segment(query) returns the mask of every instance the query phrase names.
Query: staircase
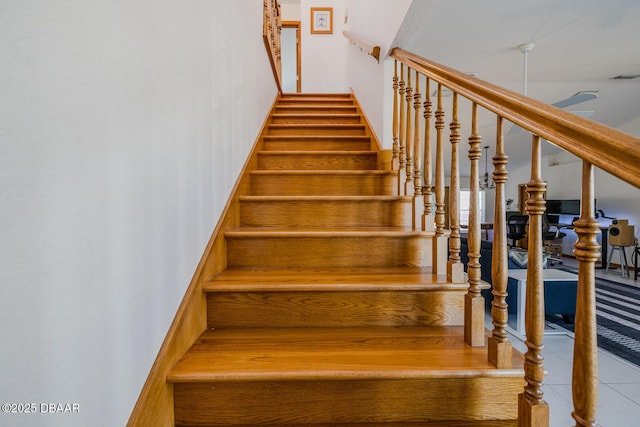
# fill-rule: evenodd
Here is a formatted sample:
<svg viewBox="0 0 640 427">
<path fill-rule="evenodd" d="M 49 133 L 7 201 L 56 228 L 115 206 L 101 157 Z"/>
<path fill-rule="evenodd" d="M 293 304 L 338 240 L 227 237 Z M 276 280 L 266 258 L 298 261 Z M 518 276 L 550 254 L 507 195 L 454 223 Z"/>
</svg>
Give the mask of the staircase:
<svg viewBox="0 0 640 427">
<path fill-rule="evenodd" d="M 169 373 L 168 380 L 174 386 L 175 426 L 266 425 L 406 425 L 452 426 L 475 425 L 517 425 L 517 396 L 523 389 L 522 356 L 514 352 L 514 369 L 497 369 L 487 362 L 487 349 L 465 345 L 463 334 L 465 283 L 448 283 L 445 277 L 431 274 L 432 233 L 411 230 L 413 207 L 411 197 L 397 195 L 397 172 L 387 169 L 380 150 L 352 95 L 282 95 L 273 110 L 248 180 L 247 193 L 239 198 L 239 227 L 226 230 L 227 268 L 205 285 L 208 328 Z"/>
</svg>

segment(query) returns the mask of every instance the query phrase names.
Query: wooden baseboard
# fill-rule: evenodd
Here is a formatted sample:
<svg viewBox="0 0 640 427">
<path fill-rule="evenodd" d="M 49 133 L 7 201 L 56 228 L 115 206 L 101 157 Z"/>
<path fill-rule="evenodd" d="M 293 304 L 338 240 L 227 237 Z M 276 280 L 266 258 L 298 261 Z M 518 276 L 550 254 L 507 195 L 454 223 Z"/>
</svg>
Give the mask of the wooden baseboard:
<svg viewBox="0 0 640 427">
<path fill-rule="evenodd" d="M 206 306 L 206 297 L 202 288 L 206 282 L 226 268 L 226 245 L 224 237 L 224 231 L 239 225 L 239 197 L 248 193 L 249 183 L 248 173 L 257 163 L 257 152 L 262 149 L 263 138 L 273 110 L 280 95 L 277 93 L 267 114 L 250 154 L 245 163 L 216 226 L 169 329 L 128 421 L 127 427 L 166 426 L 174 426 L 173 385 L 166 382 L 167 373 L 193 344 L 206 328 L 207 317 Z"/>
</svg>

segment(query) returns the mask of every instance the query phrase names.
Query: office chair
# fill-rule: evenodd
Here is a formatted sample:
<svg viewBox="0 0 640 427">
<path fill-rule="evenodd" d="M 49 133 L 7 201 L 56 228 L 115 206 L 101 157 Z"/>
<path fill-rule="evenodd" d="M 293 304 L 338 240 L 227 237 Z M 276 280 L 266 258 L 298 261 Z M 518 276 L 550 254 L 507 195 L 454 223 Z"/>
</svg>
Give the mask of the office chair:
<svg viewBox="0 0 640 427">
<path fill-rule="evenodd" d="M 507 238 L 512 240 L 512 246 L 515 247 L 517 243 L 517 241 L 525 237 L 527 229 L 528 215 L 511 215 L 507 220 Z"/>
<path fill-rule="evenodd" d="M 553 265 L 554 260 L 561 264 L 563 263 L 560 257 L 562 256 L 562 240 L 566 235 L 566 233 L 562 233 L 557 227 L 551 226 L 549 218 L 546 214 L 542 216 L 543 227 L 542 230 L 542 238 L 546 253 L 550 255 L 549 262 Z"/>
</svg>

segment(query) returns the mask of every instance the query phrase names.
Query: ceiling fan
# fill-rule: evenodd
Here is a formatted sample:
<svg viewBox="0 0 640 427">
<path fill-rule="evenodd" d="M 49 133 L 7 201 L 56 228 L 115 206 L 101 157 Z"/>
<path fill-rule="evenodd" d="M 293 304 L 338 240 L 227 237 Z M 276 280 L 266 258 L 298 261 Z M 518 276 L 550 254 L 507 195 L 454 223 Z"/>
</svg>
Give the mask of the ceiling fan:
<svg viewBox="0 0 640 427">
<path fill-rule="evenodd" d="M 570 97 L 554 103 L 552 105 L 558 108 L 565 108 L 598 98 L 598 91 L 580 91 Z M 535 47 L 535 43 L 529 42 L 518 46 L 518 50 L 524 55 L 523 80 L 523 95 L 527 96 L 528 70 L 528 53 Z M 595 112 L 591 110 L 585 110 L 581 111 L 569 111 L 582 117 L 587 118 Z M 522 130 L 521 126 L 515 125 L 509 130 L 509 135 L 516 133 Z"/>
</svg>

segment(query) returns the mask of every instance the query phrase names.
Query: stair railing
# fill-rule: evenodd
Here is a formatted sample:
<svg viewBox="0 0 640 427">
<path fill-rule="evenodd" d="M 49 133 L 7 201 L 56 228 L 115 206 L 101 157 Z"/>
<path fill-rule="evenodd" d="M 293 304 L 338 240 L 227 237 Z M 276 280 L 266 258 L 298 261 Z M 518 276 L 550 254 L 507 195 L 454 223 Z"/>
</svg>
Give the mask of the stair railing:
<svg viewBox="0 0 640 427">
<path fill-rule="evenodd" d="M 281 11 L 281 7 L 278 0 L 264 0 L 263 6 L 264 10 L 263 33 L 263 39 L 277 86 L 279 91 L 282 92 L 282 74 L 281 51 L 281 32 L 282 28 Z"/>
<path fill-rule="evenodd" d="M 381 50 L 380 46 L 370 44 L 353 34 L 345 30 L 343 34 L 354 46 L 358 47 L 361 51 L 366 53 L 366 54 L 371 56 L 379 63 L 380 54 Z"/>
<path fill-rule="evenodd" d="M 600 231 L 594 215 L 594 167 L 598 167 L 635 186 L 640 188 L 640 139 L 480 80 L 395 47 L 390 55 L 394 58 L 393 165 L 398 171 L 398 194 L 414 197 L 414 207 L 422 197 L 421 229 L 434 232 L 433 269 L 435 274 L 446 274 L 451 282 L 465 281 L 460 260 L 459 187 L 459 148 L 458 96 L 472 102 L 471 131 L 469 146 L 471 193 L 468 238 L 469 263 L 467 267 L 469 287 L 465 300 L 465 342 L 472 346 L 484 346 L 484 301 L 480 291 L 482 285 L 480 278 L 479 162 L 482 156 L 478 128 L 478 109 L 482 108 L 496 114 L 496 153 L 493 159 L 493 179 L 496 189 L 492 270 L 492 330 L 488 342 L 487 359 L 498 368 L 511 368 L 512 346 L 506 333 L 507 317 L 506 291 L 508 257 L 506 232 L 505 191 L 508 159 L 504 143 L 503 122 L 507 120 L 531 132 L 531 178 L 527 186 L 526 212 L 529 216 L 528 264 L 525 314 L 527 350 L 524 363 L 525 387 L 519 398 L 519 426 L 540 427 L 549 426 L 549 409 L 543 394 L 544 360 L 542 356 L 544 323 L 544 305 L 542 227 L 546 188 L 541 172 L 541 138 L 546 139 L 583 160 L 581 217 L 574 225 L 578 237 L 574 253 L 579 263 L 578 290 L 576 309 L 573 384 L 574 418 L 578 427 L 595 425 L 597 394 L 597 352 L 595 302 L 595 264 L 601 254 L 596 238 Z M 451 95 L 450 130 L 451 174 L 447 202 L 444 167 L 444 137 L 445 115 L 443 99 L 445 92 Z M 432 123 L 431 85 L 436 86 L 436 109 Z M 421 138 L 417 117 L 419 108 L 423 110 L 424 132 Z M 410 111 L 413 73 L 415 88 L 413 126 Z M 420 81 L 425 81 L 426 94 L 421 108 Z M 410 178 L 422 181 L 422 185 L 409 185 Z M 434 151 L 432 133 L 436 136 Z"/>
</svg>

